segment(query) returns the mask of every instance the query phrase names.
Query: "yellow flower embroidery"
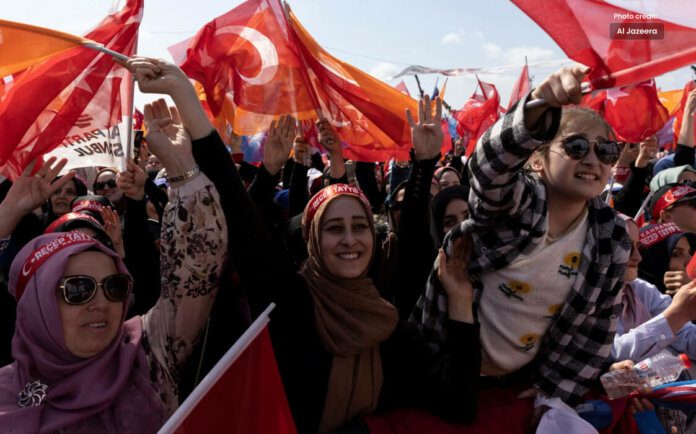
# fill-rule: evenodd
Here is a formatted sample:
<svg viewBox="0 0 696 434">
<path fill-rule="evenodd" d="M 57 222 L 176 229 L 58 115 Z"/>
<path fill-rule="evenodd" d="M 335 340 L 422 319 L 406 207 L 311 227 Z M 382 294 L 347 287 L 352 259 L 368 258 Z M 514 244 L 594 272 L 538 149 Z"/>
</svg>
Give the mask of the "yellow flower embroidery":
<svg viewBox="0 0 696 434">
<path fill-rule="evenodd" d="M 539 336 L 539 335 L 531 333 L 523 335 L 519 338 L 519 340 L 522 345 L 520 348 L 525 351 L 530 351 L 535 345 L 538 340 Z"/>
<path fill-rule="evenodd" d="M 561 308 L 563 307 L 563 303 L 559 303 L 561 304 L 555 304 L 548 307 L 548 309 L 549 315 L 544 317 L 545 318 L 549 319 L 553 317 L 560 312 Z"/>
<path fill-rule="evenodd" d="M 561 264 L 558 270 L 560 274 L 569 278 L 578 274 L 578 270 L 581 256 L 579 252 L 572 252 L 565 255 L 563 259 L 563 264 Z"/>
<path fill-rule="evenodd" d="M 511 281 L 506 284 L 500 284 L 499 289 L 508 297 L 513 297 L 517 299 L 522 301 L 524 300 L 521 295 L 530 293 L 532 291 L 532 287 L 528 283 L 517 281 Z"/>
</svg>

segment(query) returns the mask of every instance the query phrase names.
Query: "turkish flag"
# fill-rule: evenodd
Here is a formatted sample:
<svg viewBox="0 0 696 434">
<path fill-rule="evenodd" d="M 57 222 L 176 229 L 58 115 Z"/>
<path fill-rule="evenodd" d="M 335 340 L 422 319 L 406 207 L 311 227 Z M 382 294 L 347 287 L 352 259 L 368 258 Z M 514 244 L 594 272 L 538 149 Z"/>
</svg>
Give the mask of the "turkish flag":
<svg viewBox="0 0 696 434">
<path fill-rule="evenodd" d="M 403 80 L 402 80 L 394 86 L 396 89 L 400 91 L 404 94 L 410 97 L 410 93 L 408 89 Z"/>
<path fill-rule="evenodd" d="M 550 35 L 568 57 L 593 68 L 589 76 L 593 90 L 626 85 L 643 81 L 696 62 L 696 2 L 680 0 L 639 1 L 629 0 L 561 0 L 549 1 L 527 0 L 511 0 Z M 656 35 L 629 35 L 631 31 L 651 32 L 656 31 Z"/>
<path fill-rule="evenodd" d="M 642 83 L 599 91 L 584 97 L 581 104 L 600 112 L 610 125 L 619 140 L 629 142 L 640 142 L 654 135 L 661 130 L 670 117 L 668 111 L 661 103 L 658 96 L 654 81 L 650 80 Z"/>
<path fill-rule="evenodd" d="M 457 121 L 457 133 L 467 142 L 466 157 L 470 156 L 474 149 L 478 140 L 488 128 L 492 126 L 500 116 L 500 98 L 495 85 L 477 80 L 482 93 L 480 94 L 476 92 L 467 100 L 461 109 L 453 112 L 452 115 Z"/>
<path fill-rule="evenodd" d="M 531 91 L 529 76 L 528 66 L 526 64 L 522 70 L 520 76 L 516 82 L 512 90 L 509 102 L 507 109 L 508 110 L 518 101 L 522 99 L 525 95 Z"/>
<path fill-rule="evenodd" d="M 301 120 L 315 117 L 315 102 L 308 90 L 306 73 L 303 61 L 298 55 L 290 38 L 288 25 L 279 1 L 249 0 L 208 23 L 188 42 L 184 60 L 181 67 L 189 76 L 203 85 L 207 102 L 213 115 L 217 117 L 227 104 L 235 114 L 230 120 L 236 133 L 240 135 L 251 135 L 268 128 L 272 119 L 289 112 Z"/>
<path fill-rule="evenodd" d="M 247 330 L 221 359 L 164 425 L 159 433 L 189 434 L 208 433 L 246 434 L 253 433 L 297 434 L 277 366 L 268 329 L 268 315 L 273 307 L 269 307 Z"/>
<path fill-rule="evenodd" d="M 12 179 L 21 174 L 26 165 L 37 157 L 58 147 L 66 137 L 112 126 L 121 122 L 124 102 L 121 97 L 121 86 L 126 70 L 115 63 L 111 56 L 88 48 L 76 47 L 50 57 L 46 60 L 14 75 L 0 98 L 0 172 Z M 84 37 L 104 45 L 110 49 L 128 56 L 133 55 L 143 9 L 143 0 L 128 0 L 123 9 L 107 17 L 93 30 Z"/>
<path fill-rule="evenodd" d="M 416 114 L 418 106 L 413 99 L 385 83 L 332 56 L 322 49 L 301 25 L 291 12 L 287 11 L 287 18 L 278 1 L 266 0 L 248 0 L 224 15 L 210 22 L 190 40 L 169 48 L 175 58 L 184 58 L 180 66 L 192 78 L 201 83 L 216 127 L 225 122 L 232 124 L 237 135 L 252 135 L 267 129 L 273 119 L 283 114 L 292 114 L 301 122 L 317 119 L 317 109 L 331 122 L 343 141 L 345 157 L 359 161 L 385 161 L 393 157 L 407 159 L 410 146 L 410 131 L 403 111 L 408 107 Z M 182 46 L 186 46 L 184 56 Z"/>
<path fill-rule="evenodd" d="M 696 88 L 694 81 L 689 81 L 685 86 L 679 104 L 671 114 L 675 118 L 673 127 L 674 131 L 674 143 L 677 144 L 683 121 L 683 117 L 687 99 L 690 92 Z M 696 119 L 695 122 L 696 125 Z"/>
</svg>

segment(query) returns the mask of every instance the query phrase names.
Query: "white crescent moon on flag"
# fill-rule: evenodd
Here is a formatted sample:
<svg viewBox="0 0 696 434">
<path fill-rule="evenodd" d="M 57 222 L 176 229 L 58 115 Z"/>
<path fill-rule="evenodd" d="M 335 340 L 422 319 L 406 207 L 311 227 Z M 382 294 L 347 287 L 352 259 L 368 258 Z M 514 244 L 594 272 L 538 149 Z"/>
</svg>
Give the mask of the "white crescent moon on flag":
<svg viewBox="0 0 696 434">
<path fill-rule="evenodd" d="M 215 35 L 226 34 L 235 34 L 251 43 L 258 52 L 261 60 L 261 66 L 258 74 L 251 77 L 239 73 L 240 77 L 247 82 L 253 85 L 263 85 L 269 82 L 275 77 L 278 67 L 278 55 L 275 47 L 272 41 L 262 33 L 252 28 L 240 26 L 225 26 L 216 30 Z"/>
</svg>

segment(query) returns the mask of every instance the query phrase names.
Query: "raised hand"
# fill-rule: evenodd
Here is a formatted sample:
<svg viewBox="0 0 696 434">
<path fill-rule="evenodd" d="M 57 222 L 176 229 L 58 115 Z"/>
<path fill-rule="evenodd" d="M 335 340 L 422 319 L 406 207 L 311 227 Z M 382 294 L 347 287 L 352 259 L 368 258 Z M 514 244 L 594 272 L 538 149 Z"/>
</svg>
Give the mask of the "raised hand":
<svg viewBox="0 0 696 434">
<path fill-rule="evenodd" d="M 35 161 L 28 166 L 23 172 L 21 176 L 14 181 L 3 202 L 23 216 L 40 206 L 57 190 L 71 180 L 74 176 L 75 172 L 69 172 L 58 180 L 53 182 L 68 161 L 66 159 L 62 159 L 56 163 L 57 157 L 50 157 L 43 165 L 39 162 Z M 30 175 L 35 165 L 39 168 L 33 176 Z"/>
<path fill-rule="evenodd" d="M 263 164 L 266 170 L 272 175 L 278 174 L 287 160 L 296 135 L 296 120 L 290 115 L 282 115 L 276 123 L 275 119 L 271 124 L 268 133 L 263 155 Z"/>
<path fill-rule="evenodd" d="M 121 257 L 125 257 L 125 250 L 123 244 L 122 232 L 120 219 L 116 211 L 115 211 L 110 207 L 102 206 L 100 209 L 100 213 L 104 222 L 104 227 L 105 231 L 112 241 L 114 249 Z"/>
<path fill-rule="evenodd" d="M 406 109 L 406 114 L 407 120 L 411 128 L 411 135 L 413 146 L 417 160 L 423 160 L 432 159 L 438 156 L 443 142 L 443 135 L 441 127 L 442 109 L 442 104 L 440 98 L 435 98 L 435 114 L 433 114 L 430 97 L 426 94 L 419 102 L 419 106 L 418 115 L 419 119 L 418 123 L 415 122 L 409 109 Z"/>
<path fill-rule="evenodd" d="M 590 68 L 579 65 L 575 65 L 571 67 L 565 67 L 549 75 L 531 94 L 531 99 L 538 99 L 543 98 L 546 102 L 546 106 L 559 107 L 570 104 L 579 104 L 582 98 L 581 85 L 583 79 L 590 70 Z"/>
<path fill-rule="evenodd" d="M 150 151 L 158 157 L 167 170 L 168 178 L 181 176 L 196 167 L 195 161 L 192 154 L 191 139 L 182 124 L 178 111 L 175 107 L 168 108 L 164 99 L 160 99 L 150 104 L 146 104 L 144 108 L 144 121 L 148 130 L 146 138 Z"/>
<path fill-rule="evenodd" d="M 635 166 L 639 168 L 646 167 L 650 160 L 653 159 L 658 150 L 658 145 L 656 137 L 652 136 L 647 139 L 639 144 L 639 152 L 637 157 L 635 161 Z"/>
<path fill-rule="evenodd" d="M 685 113 L 692 118 L 696 115 L 696 89 L 690 91 L 688 96 L 687 99 L 685 107 Z"/>
<path fill-rule="evenodd" d="M 454 241 L 451 253 L 448 258 L 443 249 L 440 249 L 437 259 L 438 277 L 447 295 L 450 319 L 464 322 L 473 323 L 473 286 L 468 271 L 468 266 L 471 253 L 471 239 L 467 234 Z"/>
<path fill-rule="evenodd" d="M 327 151 L 332 159 L 333 160 L 339 156 L 342 158 L 342 150 L 340 138 L 335 130 L 328 120 L 324 117 L 323 112 L 319 111 L 317 112 L 318 118 L 316 124 L 318 131 L 318 141 Z"/>
<path fill-rule="evenodd" d="M 165 60 L 145 57 L 132 57 L 126 62 L 117 62 L 128 69 L 133 75 L 138 84 L 140 91 L 144 93 L 158 93 L 171 95 L 175 93 L 190 87 L 190 83 L 187 76 L 179 67 L 172 63 Z"/>
<path fill-rule="evenodd" d="M 666 294 L 674 297 L 677 292 L 684 286 L 688 284 L 691 280 L 685 271 L 667 271 L 664 276 L 664 284 L 666 288 Z"/>
<path fill-rule="evenodd" d="M 128 198 L 139 201 L 144 199 L 145 191 L 144 187 L 147 179 L 147 174 L 143 169 L 132 160 L 128 160 L 126 170 L 127 171 L 118 173 L 116 180 L 118 186 Z"/>
</svg>

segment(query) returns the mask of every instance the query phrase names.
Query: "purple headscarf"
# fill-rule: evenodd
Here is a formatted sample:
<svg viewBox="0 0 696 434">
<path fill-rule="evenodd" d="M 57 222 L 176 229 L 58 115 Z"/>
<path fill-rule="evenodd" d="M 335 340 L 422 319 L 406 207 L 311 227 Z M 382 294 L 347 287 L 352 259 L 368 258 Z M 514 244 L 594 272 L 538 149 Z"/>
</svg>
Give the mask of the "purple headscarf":
<svg viewBox="0 0 696 434">
<path fill-rule="evenodd" d="M 118 254 L 92 239 L 84 240 L 79 232 L 46 234 L 34 239 L 19 252 L 11 266 L 9 287 L 12 294 L 24 283 L 21 276 L 26 269 L 33 268 L 34 274 L 29 277 L 17 305 L 16 329 L 12 344 L 12 354 L 15 362 L 0 369 L 0 427 L 14 433 L 50 432 L 67 429 L 71 432 L 85 432 L 99 428 L 122 433 L 155 432 L 164 422 L 164 407 L 149 379 L 147 361 L 141 342 L 143 332 L 141 316 L 125 321 L 126 309 L 124 305 L 121 330 L 109 346 L 98 355 L 85 359 L 74 356 L 66 348 L 55 290 L 71 256 L 89 250 L 98 250 L 112 257 L 120 273 L 129 273 Z M 43 247 L 61 242 L 66 239 L 78 239 L 77 243 L 54 249 L 53 255 L 43 263 L 29 267 L 29 261 Z M 22 391 L 33 393 L 34 399 L 31 404 L 23 407 L 19 406 L 19 396 Z M 43 385 L 47 386 L 44 399 L 40 400 L 35 392 L 39 392 Z"/>
</svg>

